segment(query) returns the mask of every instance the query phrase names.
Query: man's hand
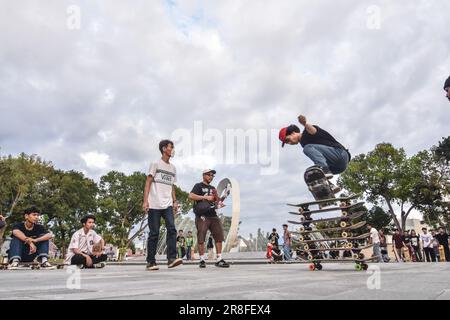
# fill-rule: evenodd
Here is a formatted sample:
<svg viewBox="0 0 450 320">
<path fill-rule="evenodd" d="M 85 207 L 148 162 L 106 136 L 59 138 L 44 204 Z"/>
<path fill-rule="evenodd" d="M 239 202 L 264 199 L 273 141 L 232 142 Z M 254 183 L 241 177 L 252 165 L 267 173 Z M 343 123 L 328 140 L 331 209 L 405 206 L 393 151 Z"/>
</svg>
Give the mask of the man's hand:
<svg viewBox="0 0 450 320">
<path fill-rule="evenodd" d="M 298 118 L 299 123 L 303 125 L 304 126 L 306 125 L 307 121 L 305 116 L 303 115 L 299 115 Z"/>
<path fill-rule="evenodd" d="M 143 206 L 142 206 L 144 211 L 147 212 L 149 209 L 149 201 L 147 200 L 143 202 Z"/>
<path fill-rule="evenodd" d="M 5 219 L 1 214 L 0 217 L 0 221 L 4 221 Z"/>
<path fill-rule="evenodd" d="M 30 254 L 34 254 L 37 250 L 37 249 L 36 245 L 32 242 L 29 243 L 30 249 Z"/>
<path fill-rule="evenodd" d="M 86 263 L 87 267 L 92 267 L 93 263 L 92 258 L 90 256 L 86 255 L 84 255 L 86 259 Z"/>
<path fill-rule="evenodd" d="M 211 195 L 212 196 L 206 196 L 202 197 L 204 198 L 204 200 L 212 202 L 215 201 L 215 197 Z"/>
<path fill-rule="evenodd" d="M 174 201 L 173 206 L 173 212 L 175 216 L 178 212 L 179 210 L 179 205 L 177 201 Z"/>
</svg>

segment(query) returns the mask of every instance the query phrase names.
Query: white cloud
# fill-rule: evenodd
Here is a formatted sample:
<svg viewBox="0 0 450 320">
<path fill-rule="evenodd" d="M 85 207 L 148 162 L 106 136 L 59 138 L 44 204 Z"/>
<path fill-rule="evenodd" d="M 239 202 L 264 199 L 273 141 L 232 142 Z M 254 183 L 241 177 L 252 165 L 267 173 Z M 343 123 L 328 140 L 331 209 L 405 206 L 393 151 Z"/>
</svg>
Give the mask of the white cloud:
<svg viewBox="0 0 450 320">
<path fill-rule="evenodd" d="M 80 156 L 84 161 L 85 162 L 87 167 L 94 170 L 99 169 L 107 169 L 110 159 L 108 155 L 104 153 L 100 153 L 96 151 L 89 151 L 91 152 L 81 153 Z"/>
</svg>

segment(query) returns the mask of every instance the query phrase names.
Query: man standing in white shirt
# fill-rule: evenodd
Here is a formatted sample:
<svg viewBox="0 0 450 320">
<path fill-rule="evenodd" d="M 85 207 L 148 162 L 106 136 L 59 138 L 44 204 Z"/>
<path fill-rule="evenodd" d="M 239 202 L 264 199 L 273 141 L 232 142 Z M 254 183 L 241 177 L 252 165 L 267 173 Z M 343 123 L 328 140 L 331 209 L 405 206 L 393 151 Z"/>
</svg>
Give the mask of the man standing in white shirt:
<svg viewBox="0 0 450 320">
<path fill-rule="evenodd" d="M 147 177 L 144 193 L 143 207 L 144 211 L 148 213 L 148 224 L 150 231 L 148 239 L 147 254 L 147 270 L 158 270 L 159 268 L 156 263 L 156 249 L 159 237 L 161 217 L 165 220 L 165 224 L 167 232 L 166 236 L 168 267 L 171 268 L 175 267 L 183 263 L 182 259 L 177 258 L 177 252 L 176 248 L 177 240 L 177 232 L 175 227 L 174 218 L 178 210 L 178 204 L 176 198 L 175 186 L 176 180 L 176 167 L 169 161 L 174 153 L 174 145 L 172 141 L 168 140 L 164 140 L 159 143 L 159 149 L 162 155 L 160 160 L 151 164 Z"/>
<path fill-rule="evenodd" d="M 381 254 L 380 245 L 380 241 L 378 231 L 373 227 L 371 223 L 368 223 L 367 226 L 370 231 L 370 241 L 373 245 L 373 255 L 378 258 L 378 262 L 382 263 L 384 262 L 383 258 Z"/>
<path fill-rule="evenodd" d="M 91 215 L 87 215 L 80 220 L 83 226 L 82 228 L 73 234 L 65 261 L 66 264 L 77 265 L 83 268 L 103 268 L 107 259 L 107 255 L 103 254 L 104 244 L 104 240 L 93 230 L 95 222 L 95 216 Z"/>
<path fill-rule="evenodd" d="M 428 232 L 426 227 L 422 228 L 423 233 L 424 234 L 420 235 L 420 238 L 426 259 L 427 262 L 435 262 L 435 257 L 433 245 L 433 236 L 429 233 Z"/>
</svg>

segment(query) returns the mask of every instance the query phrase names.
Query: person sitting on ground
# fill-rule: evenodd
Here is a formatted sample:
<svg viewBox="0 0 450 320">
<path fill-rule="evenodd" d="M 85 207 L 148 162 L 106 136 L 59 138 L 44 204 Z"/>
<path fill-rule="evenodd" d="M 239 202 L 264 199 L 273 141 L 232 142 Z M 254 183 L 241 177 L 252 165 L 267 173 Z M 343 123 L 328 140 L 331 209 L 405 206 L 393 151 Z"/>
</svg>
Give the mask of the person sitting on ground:
<svg viewBox="0 0 450 320">
<path fill-rule="evenodd" d="M 272 254 L 273 260 L 275 263 L 283 261 L 283 252 L 280 250 L 278 246 L 273 245 L 272 250 Z"/>
<path fill-rule="evenodd" d="M 101 236 L 100 236 L 93 230 L 95 222 L 95 215 L 85 215 L 80 221 L 82 225 L 82 228 L 75 232 L 72 236 L 65 262 L 67 264 L 80 266 L 82 268 L 102 268 L 106 266 L 105 262 L 107 259 L 107 255 L 103 253 L 105 243 Z"/>
<path fill-rule="evenodd" d="M 384 236 L 384 232 L 381 228 L 378 232 L 379 233 L 380 245 L 380 251 L 383 258 L 384 262 L 389 262 L 390 260 L 390 256 L 389 258 L 387 247 L 387 242 L 385 234 Z"/>
<path fill-rule="evenodd" d="M 56 269 L 48 262 L 49 252 L 49 240 L 53 238 L 53 234 L 51 232 L 47 232 L 44 226 L 37 223 L 41 213 L 35 206 L 24 210 L 24 222 L 18 223 L 13 226 L 12 234 L 12 238 L 8 255 L 8 260 L 9 262 L 8 269 L 14 270 L 19 268 L 20 263 L 32 262 L 37 259 L 42 269 Z"/>
</svg>

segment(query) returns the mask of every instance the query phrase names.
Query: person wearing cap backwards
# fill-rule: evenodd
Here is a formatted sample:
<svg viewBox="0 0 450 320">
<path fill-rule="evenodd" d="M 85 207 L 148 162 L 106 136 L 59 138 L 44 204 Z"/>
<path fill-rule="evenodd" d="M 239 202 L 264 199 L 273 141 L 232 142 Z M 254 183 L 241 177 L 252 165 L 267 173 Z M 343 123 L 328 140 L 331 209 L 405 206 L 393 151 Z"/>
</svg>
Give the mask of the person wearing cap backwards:
<svg viewBox="0 0 450 320">
<path fill-rule="evenodd" d="M 106 266 L 105 262 L 107 259 L 107 255 L 103 253 L 105 243 L 101 236 L 100 236 L 93 230 L 95 222 L 95 215 L 85 215 L 80 221 L 82 225 L 82 228 L 75 232 L 72 237 L 68 248 L 68 252 L 66 256 L 65 263 L 71 265 L 77 265 L 83 268 L 102 268 Z"/>
<path fill-rule="evenodd" d="M 341 173 L 345 171 L 350 160 L 351 156 L 348 150 L 326 131 L 316 125 L 308 124 L 305 116 L 301 115 L 297 119 L 305 128 L 302 133 L 297 125 L 292 125 L 282 128 L 279 133 L 279 138 L 282 143 L 283 148 L 285 144 L 294 145 L 300 144 L 303 148 L 303 153 L 313 161 L 315 165 L 321 167 L 327 177 L 330 178 L 335 174 Z"/>
<path fill-rule="evenodd" d="M 444 89 L 447 93 L 447 95 L 446 95 L 450 102 L 450 77 L 448 78 L 447 79 L 444 84 Z"/>
<path fill-rule="evenodd" d="M 221 220 L 217 215 L 215 203 L 218 200 L 216 188 L 210 185 L 217 171 L 210 169 L 203 170 L 203 181 L 194 185 L 192 190 L 189 195 L 189 199 L 195 201 L 194 206 L 194 212 L 196 216 L 195 223 L 197 230 L 197 238 L 200 260 L 199 268 L 206 268 L 206 262 L 205 243 L 207 231 L 210 231 L 215 241 L 216 249 L 216 261 L 215 266 L 224 268 L 228 268 L 229 264 L 222 258 L 222 243 L 224 240 L 224 232 Z"/>
</svg>

